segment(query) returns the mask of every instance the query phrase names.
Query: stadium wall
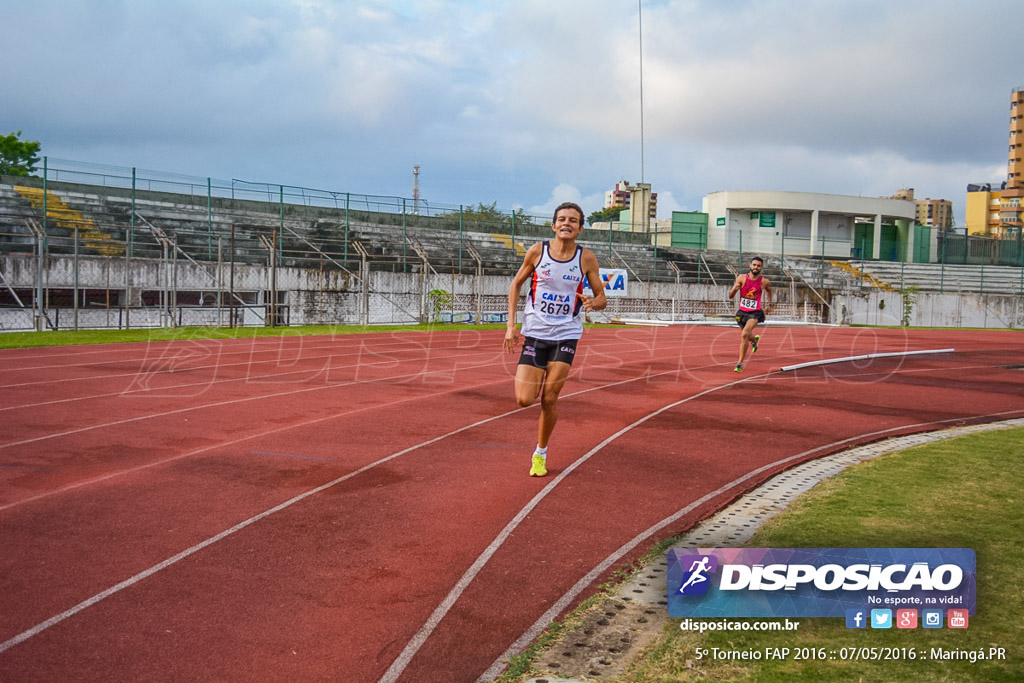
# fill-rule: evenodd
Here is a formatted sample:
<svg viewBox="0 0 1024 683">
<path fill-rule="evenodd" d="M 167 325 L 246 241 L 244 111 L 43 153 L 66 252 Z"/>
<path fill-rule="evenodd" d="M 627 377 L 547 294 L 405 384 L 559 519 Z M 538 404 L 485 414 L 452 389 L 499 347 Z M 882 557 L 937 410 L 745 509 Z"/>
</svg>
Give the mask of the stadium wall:
<svg viewBox="0 0 1024 683">
<path fill-rule="evenodd" d="M 287 267 L 270 268 L 259 264 L 235 264 L 233 278 L 228 264 L 117 257 L 82 256 L 78 258 L 77 285 L 80 295 L 78 318 L 79 328 L 160 327 L 174 325 L 228 325 L 234 312 L 234 325 L 411 324 L 428 320 L 502 322 L 507 308 L 508 276 L 376 271 L 358 272 Z M 832 307 L 816 304 L 821 314 L 806 310 L 814 302 L 790 300 L 796 293 L 785 287 L 775 288 L 776 300 L 781 306 L 775 317 L 838 324 L 901 325 L 939 327 L 1024 328 L 1024 298 L 1011 294 L 915 292 L 911 296 L 879 289 L 821 291 Z M 593 318 L 629 317 L 669 320 L 727 319 L 733 304 L 727 302 L 727 285 L 646 283 L 632 281 L 626 298 L 610 298 L 609 309 Z M 0 312 L 0 330 L 33 330 L 32 302 L 39 288 L 37 255 L 28 254 L 0 255 L 0 292 L 5 300 Z M 47 259 L 43 283 L 47 330 L 73 328 L 73 291 L 76 286 L 74 257 L 50 254 Z M 125 309 L 126 274 L 130 274 L 129 307 Z M 444 303 L 436 306 L 432 293 L 447 295 Z M 81 293 L 91 291 L 91 301 Z"/>
</svg>

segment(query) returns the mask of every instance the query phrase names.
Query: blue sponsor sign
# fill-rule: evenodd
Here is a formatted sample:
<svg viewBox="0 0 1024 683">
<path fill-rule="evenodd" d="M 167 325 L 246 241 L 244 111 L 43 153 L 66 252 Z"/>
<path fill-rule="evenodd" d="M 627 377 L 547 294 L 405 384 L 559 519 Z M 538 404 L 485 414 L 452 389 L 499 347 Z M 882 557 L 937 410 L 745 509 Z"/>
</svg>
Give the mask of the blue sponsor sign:
<svg viewBox="0 0 1024 683">
<path fill-rule="evenodd" d="M 976 562 L 974 550 L 965 548 L 743 548 L 668 550 L 667 598 L 670 617 L 845 617 L 850 627 L 885 627 L 883 622 L 869 624 L 869 618 L 902 608 L 925 609 L 963 609 L 975 614 Z"/>
<path fill-rule="evenodd" d="M 628 272 L 624 269 L 599 268 L 599 272 L 605 288 L 605 294 L 609 297 L 624 297 L 628 295 Z M 584 286 L 584 291 L 588 296 L 592 296 L 593 294 L 588 280 L 584 278 L 583 282 Z"/>
</svg>

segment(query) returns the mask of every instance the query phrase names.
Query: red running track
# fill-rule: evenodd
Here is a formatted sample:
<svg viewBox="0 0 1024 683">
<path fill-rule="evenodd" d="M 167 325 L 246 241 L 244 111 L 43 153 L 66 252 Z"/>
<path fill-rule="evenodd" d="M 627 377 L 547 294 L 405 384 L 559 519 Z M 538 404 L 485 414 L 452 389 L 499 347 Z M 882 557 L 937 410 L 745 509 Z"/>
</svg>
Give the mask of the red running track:
<svg viewBox="0 0 1024 683">
<path fill-rule="evenodd" d="M 600 328 L 587 331 L 562 400 L 545 479 L 527 477 L 539 407 L 517 408 L 511 396 L 515 358 L 500 353 L 502 331 L 293 337 L 5 350 L 0 356 L 0 680 L 472 681 L 500 670 L 500 658 L 657 541 L 679 533 L 779 471 L 804 460 L 893 435 L 1024 416 L 1024 335 L 1003 331 L 914 331 L 769 327 L 743 375 L 732 373 L 739 334 L 735 328 Z M 779 372 L 780 365 L 863 354 L 946 348 L 953 353 L 882 358 Z"/>
</svg>

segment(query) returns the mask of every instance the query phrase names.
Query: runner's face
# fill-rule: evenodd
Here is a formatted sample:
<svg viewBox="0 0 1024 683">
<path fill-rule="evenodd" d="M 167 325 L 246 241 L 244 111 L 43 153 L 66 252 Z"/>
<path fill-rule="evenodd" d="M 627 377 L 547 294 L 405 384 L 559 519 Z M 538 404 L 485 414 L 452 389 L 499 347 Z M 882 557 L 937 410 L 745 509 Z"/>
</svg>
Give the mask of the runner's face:
<svg viewBox="0 0 1024 683">
<path fill-rule="evenodd" d="M 571 208 L 566 208 L 558 211 L 553 225 L 553 229 L 557 237 L 565 239 L 573 239 L 582 231 L 582 225 L 580 216 L 578 212 Z"/>
<path fill-rule="evenodd" d="M 760 274 L 764 265 L 759 261 L 752 261 L 750 264 L 750 271 L 752 275 L 756 276 Z"/>
</svg>

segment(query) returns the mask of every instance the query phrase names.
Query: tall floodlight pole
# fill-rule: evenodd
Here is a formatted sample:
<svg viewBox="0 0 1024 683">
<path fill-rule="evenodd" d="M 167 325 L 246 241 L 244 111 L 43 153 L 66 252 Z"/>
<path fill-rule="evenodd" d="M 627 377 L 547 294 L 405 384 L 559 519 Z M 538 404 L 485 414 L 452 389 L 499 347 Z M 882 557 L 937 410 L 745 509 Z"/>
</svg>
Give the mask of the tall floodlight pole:
<svg viewBox="0 0 1024 683">
<path fill-rule="evenodd" d="M 643 92 L 643 53 L 642 30 L 642 0 L 638 0 L 639 49 L 640 77 L 640 133 L 641 183 L 645 182 L 644 171 L 644 115 Z"/>
</svg>

